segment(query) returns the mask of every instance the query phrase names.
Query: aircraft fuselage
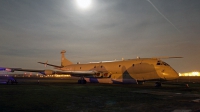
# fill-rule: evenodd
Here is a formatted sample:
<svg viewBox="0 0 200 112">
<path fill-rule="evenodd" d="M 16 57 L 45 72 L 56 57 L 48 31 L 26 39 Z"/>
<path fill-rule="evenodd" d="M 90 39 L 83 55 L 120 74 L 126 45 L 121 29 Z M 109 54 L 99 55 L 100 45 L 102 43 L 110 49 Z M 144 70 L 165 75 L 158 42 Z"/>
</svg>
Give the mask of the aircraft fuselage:
<svg viewBox="0 0 200 112">
<path fill-rule="evenodd" d="M 86 81 L 89 82 L 94 82 L 113 83 L 138 83 L 138 81 L 158 80 L 172 80 L 178 78 L 178 73 L 171 67 L 166 63 L 158 59 L 154 59 L 148 58 L 146 59 L 135 59 L 118 61 L 110 62 L 89 63 L 87 64 L 74 64 L 66 66 L 60 69 L 60 70 L 67 71 L 96 71 L 97 73 L 91 77 L 85 77 Z"/>
</svg>

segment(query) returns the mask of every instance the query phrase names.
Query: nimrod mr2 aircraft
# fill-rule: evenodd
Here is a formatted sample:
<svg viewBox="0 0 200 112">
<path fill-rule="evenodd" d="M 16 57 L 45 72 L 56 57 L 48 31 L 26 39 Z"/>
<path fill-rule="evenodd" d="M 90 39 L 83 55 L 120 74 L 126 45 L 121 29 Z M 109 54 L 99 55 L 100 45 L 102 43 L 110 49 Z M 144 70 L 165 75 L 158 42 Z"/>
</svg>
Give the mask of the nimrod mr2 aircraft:
<svg viewBox="0 0 200 112">
<path fill-rule="evenodd" d="M 85 84 L 86 82 L 103 83 L 125 83 L 142 84 L 146 81 L 157 81 L 155 86 L 161 86 L 161 81 L 165 81 L 177 79 L 179 76 L 177 72 L 169 65 L 165 62 L 159 59 L 162 59 L 160 58 L 141 58 L 124 60 L 106 61 L 96 62 L 92 62 L 85 64 L 72 64 L 69 60 L 65 58 L 65 55 L 66 51 L 65 50 L 61 51 L 61 66 L 54 65 L 46 63 L 40 62 L 37 63 L 43 64 L 54 67 L 54 68 L 58 70 L 35 70 L 31 69 L 13 68 L 2 68 L 1 66 L 1 70 L 5 70 L 11 72 L 18 71 L 38 72 L 44 75 L 65 74 L 69 74 L 72 76 L 81 77 L 78 81 L 79 84 Z M 180 57 L 167 57 L 170 58 L 182 58 Z"/>
</svg>

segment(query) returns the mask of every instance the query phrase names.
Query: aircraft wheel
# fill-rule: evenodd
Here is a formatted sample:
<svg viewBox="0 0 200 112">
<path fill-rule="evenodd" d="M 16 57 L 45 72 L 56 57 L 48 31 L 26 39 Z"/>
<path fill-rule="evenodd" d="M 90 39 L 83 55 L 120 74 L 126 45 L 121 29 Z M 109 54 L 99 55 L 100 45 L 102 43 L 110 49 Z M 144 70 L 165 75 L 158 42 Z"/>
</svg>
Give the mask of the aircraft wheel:
<svg viewBox="0 0 200 112">
<path fill-rule="evenodd" d="M 143 85 L 144 83 L 144 81 L 138 81 L 139 86 L 140 85 Z"/>
<path fill-rule="evenodd" d="M 9 80 L 5 83 L 8 84 L 9 84 Z"/>
<path fill-rule="evenodd" d="M 78 84 L 86 84 L 86 80 L 78 80 Z"/>
<path fill-rule="evenodd" d="M 83 84 L 86 84 L 86 80 L 83 80 Z"/>
<path fill-rule="evenodd" d="M 78 84 L 81 84 L 81 80 L 78 80 Z"/>
<path fill-rule="evenodd" d="M 156 82 L 155 85 L 155 87 L 161 87 L 162 86 L 161 82 Z"/>
<path fill-rule="evenodd" d="M 17 80 L 13 81 L 16 83 L 14 84 L 18 84 Z"/>
</svg>

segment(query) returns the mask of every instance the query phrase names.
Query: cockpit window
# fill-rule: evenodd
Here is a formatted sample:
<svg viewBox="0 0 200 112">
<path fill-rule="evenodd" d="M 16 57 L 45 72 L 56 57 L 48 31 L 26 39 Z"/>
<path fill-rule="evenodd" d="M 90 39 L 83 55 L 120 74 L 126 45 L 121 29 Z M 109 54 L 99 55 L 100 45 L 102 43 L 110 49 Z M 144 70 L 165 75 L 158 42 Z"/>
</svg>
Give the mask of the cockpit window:
<svg viewBox="0 0 200 112">
<path fill-rule="evenodd" d="M 161 65 L 161 62 L 159 61 L 158 60 L 157 65 Z"/>
<path fill-rule="evenodd" d="M 165 62 L 159 61 L 158 60 L 157 65 L 161 65 L 170 66 Z"/>
<path fill-rule="evenodd" d="M 170 66 L 165 62 L 162 63 L 166 66 Z"/>
</svg>

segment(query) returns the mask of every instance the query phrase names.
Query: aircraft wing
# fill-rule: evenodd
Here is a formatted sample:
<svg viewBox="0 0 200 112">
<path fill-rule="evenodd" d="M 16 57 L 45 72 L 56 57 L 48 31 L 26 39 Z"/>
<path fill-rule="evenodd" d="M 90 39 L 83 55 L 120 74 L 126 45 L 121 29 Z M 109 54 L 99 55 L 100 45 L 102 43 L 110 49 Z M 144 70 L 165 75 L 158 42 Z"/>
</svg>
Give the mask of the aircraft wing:
<svg viewBox="0 0 200 112">
<path fill-rule="evenodd" d="M 178 58 L 184 58 L 182 57 L 153 57 L 153 59 L 165 59 Z"/>
<path fill-rule="evenodd" d="M 78 77 L 85 76 L 89 76 L 94 75 L 98 72 L 94 71 L 55 71 L 55 74 L 59 74 L 57 75 L 62 74 L 69 74 L 69 75 Z"/>
<path fill-rule="evenodd" d="M 63 66 L 59 66 L 55 65 L 42 62 L 38 62 L 38 63 L 46 65 L 51 66 L 58 68 L 61 68 Z"/>
<path fill-rule="evenodd" d="M 1 71 L 14 72 L 13 70 L 18 69 L 22 69 L 20 68 L 12 68 L 4 67 L 0 67 L 0 71 Z"/>
<path fill-rule="evenodd" d="M 56 75 L 68 74 L 72 76 L 80 77 L 81 76 L 89 76 L 94 75 L 98 72 L 94 71 L 61 71 L 47 70 L 39 70 L 29 69 L 15 68 L 10 68 L 0 67 L 0 71 L 6 71 L 11 72 L 20 71 L 31 72 L 35 72 L 40 73 L 44 75 L 51 75 L 58 74 Z"/>
</svg>

